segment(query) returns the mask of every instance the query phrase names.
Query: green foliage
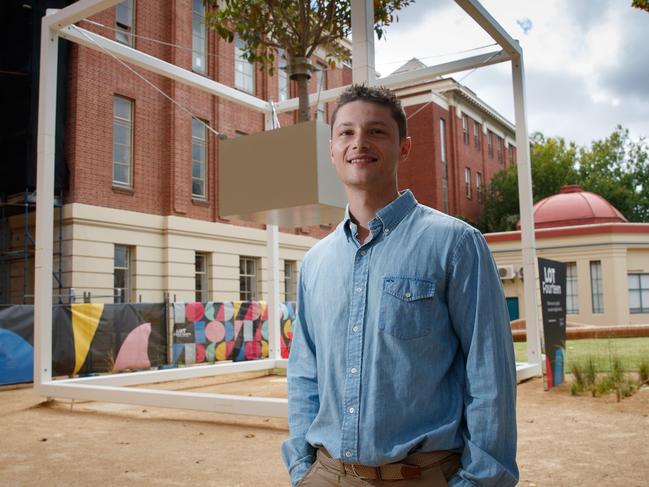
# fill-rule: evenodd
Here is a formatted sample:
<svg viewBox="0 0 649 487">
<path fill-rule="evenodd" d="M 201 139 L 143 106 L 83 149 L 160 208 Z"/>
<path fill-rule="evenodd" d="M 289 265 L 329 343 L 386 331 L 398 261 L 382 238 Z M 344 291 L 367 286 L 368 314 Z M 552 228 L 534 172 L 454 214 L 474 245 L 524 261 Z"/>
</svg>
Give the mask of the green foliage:
<svg viewBox="0 0 649 487">
<path fill-rule="evenodd" d="M 643 359 L 640 364 L 638 369 L 640 382 L 644 384 L 649 382 L 649 359 Z"/>
<path fill-rule="evenodd" d="M 632 7 L 633 7 L 649 12 L 649 0 L 633 0 L 632 3 Z"/>
<path fill-rule="evenodd" d="M 618 125 L 610 136 L 602 140 L 593 141 L 590 147 L 579 147 L 573 142 L 567 142 L 561 137 L 546 137 L 540 133 L 532 134 L 530 152 L 534 204 L 547 196 L 558 193 L 564 184 L 580 184 L 584 190 L 596 193 L 606 199 L 623 213 L 631 222 L 649 222 L 649 150 L 644 139 L 632 141 L 627 130 Z M 511 166 L 494 175 L 488 188 L 483 216 L 478 225 L 483 232 L 491 232 L 515 230 L 516 223 L 519 219 L 519 204 L 516 166 Z"/>
<path fill-rule="evenodd" d="M 232 42 L 236 32 L 246 44 L 244 54 L 247 59 L 272 73 L 277 49 L 285 49 L 290 57 L 310 57 L 319 46 L 327 53 L 327 60 L 334 66 L 336 60 L 346 60 L 350 58 L 350 53 L 339 41 L 351 35 L 351 0 L 224 0 L 204 0 L 205 4 L 209 7 L 206 22 L 223 39 Z M 396 12 L 414 2 L 414 0 L 374 0 L 374 29 L 380 39 L 385 33 L 385 28 L 398 19 Z M 224 4 L 222 8 L 218 8 L 220 4 Z"/>
</svg>

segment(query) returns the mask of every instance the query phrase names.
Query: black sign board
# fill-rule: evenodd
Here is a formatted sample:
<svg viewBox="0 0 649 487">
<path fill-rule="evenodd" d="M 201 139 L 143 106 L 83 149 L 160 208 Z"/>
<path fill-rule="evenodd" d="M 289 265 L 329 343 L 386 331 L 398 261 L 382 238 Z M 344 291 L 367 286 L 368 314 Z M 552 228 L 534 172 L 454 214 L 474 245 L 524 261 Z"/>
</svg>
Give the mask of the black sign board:
<svg viewBox="0 0 649 487">
<path fill-rule="evenodd" d="M 547 383 L 548 389 L 564 382 L 564 371 L 566 340 L 566 264 L 548 259 L 538 258 L 539 269 L 541 298 L 546 361 Z"/>
</svg>

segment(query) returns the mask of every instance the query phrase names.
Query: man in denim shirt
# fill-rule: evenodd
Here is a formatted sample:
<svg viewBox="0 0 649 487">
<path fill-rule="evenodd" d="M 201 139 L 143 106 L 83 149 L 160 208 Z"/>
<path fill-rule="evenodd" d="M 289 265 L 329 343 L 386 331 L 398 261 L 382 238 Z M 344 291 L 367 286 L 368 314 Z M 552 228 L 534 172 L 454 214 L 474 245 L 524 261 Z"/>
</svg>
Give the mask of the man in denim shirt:
<svg viewBox="0 0 649 487">
<path fill-rule="evenodd" d="M 481 234 L 467 224 L 418 203 L 410 191 L 397 191 L 397 165 L 406 161 L 411 147 L 401 102 L 387 89 L 352 86 L 340 97 L 332 118 L 331 159 L 350 201 L 342 224 L 306 254 L 299 277 L 298 318 L 295 324 L 288 369 L 290 439 L 283 444 L 282 452 L 294 486 L 309 487 L 334 486 L 511 486 L 517 484 L 515 398 L 516 376 L 511 332 L 500 280 L 489 250 Z"/>
</svg>

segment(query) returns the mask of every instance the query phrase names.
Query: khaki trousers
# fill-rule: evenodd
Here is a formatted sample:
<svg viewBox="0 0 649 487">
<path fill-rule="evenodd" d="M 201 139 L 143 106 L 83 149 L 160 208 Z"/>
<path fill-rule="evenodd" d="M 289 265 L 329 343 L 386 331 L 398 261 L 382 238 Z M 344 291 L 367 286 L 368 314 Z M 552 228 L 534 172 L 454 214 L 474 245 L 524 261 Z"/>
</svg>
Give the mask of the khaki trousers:
<svg viewBox="0 0 649 487">
<path fill-rule="evenodd" d="M 332 458 L 319 448 L 316 460 L 299 483 L 297 487 L 365 487 L 369 486 L 386 487 L 448 487 L 447 481 L 460 467 L 459 455 L 450 452 L 447 456 L 423 467 L 421 477 L 415 479 L 379 480 L 363 479 L 345 470 L 341 462 Z M 400 462 L 408 465 L 410 456 L 406 458 Z M 421 453 L 416 454 L 421 461 Z M 439 452 L 435 452 L 438 458 Z"/>
</svg>

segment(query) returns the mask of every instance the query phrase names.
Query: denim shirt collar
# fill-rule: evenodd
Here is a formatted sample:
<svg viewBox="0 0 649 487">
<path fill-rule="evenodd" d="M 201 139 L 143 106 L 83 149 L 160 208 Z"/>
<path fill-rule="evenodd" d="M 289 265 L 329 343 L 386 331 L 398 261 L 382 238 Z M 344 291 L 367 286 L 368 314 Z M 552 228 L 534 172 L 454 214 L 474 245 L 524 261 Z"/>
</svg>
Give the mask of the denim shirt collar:
<svg viewBox="0 0 649 487">
<path fill-rule="evenodd" d="M 377 212 L 375 217 L 369 223 L 369 228 L 374 236 L 382 231 L 386 235 L 394 229 L 410 212 L 418 203 L 411 190 L 407 189 L 399 193 L 397 198 Z M 356 225 L 351 219 L 351 214 L 349 208 L 349 204 L 347 204 L 343 221 L 343 227 L 347 238 L 354 238 L 356 233 Z"/>
</svg>

